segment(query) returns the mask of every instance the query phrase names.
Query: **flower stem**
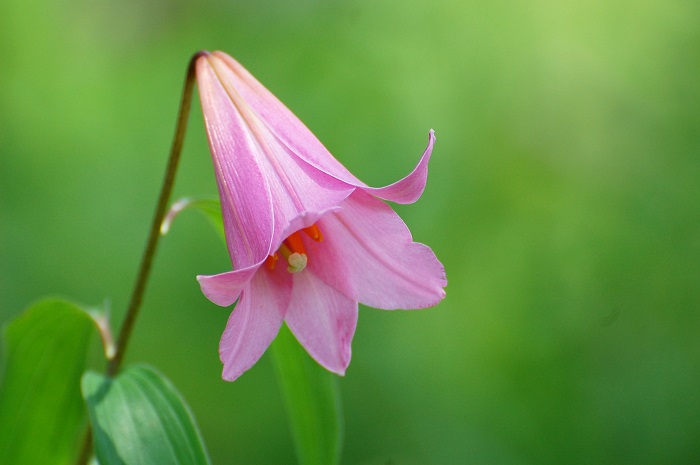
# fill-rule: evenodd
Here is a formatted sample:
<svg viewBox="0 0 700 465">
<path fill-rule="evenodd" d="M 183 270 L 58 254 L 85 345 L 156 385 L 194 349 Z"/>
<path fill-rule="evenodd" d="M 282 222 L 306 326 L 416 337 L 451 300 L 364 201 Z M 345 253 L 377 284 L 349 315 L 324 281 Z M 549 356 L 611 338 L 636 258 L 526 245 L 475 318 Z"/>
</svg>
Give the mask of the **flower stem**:
<svg viewBox="0 0 700 465">
<path fill-rule="evenodd" d="M 88 462 L 92 454 L 92 428 L 88 425 L 85 429 L 83 439 L 76 465 L 86 465 Z"/>
<path fill-rule="evenodd" d="M 179 109 L 176 129 L 160 194 L 156 207 L 148 238 L 132 293 L 127 311 L 118 336 L 114 357 L 109 360 L 106 371 L 108 376 L 113 377 L 118 373 L 140 308 L 160 235 L 160 228 L 163 221 L 173 185 L 184 141 L 191 103 L 195 80 L 195 67 L 196 61 L 204 52 L 200 51 L 193 55 L 189 63 Z M 85 433 L 76 465 L 86 465 L 92 454 L 92 437 L 90 425 Z"/>
<path fill-rule="evenodd" d="M 175 178 L 185 136 L 195 80 L 195 62 L 202 52 L 198 52 L 191 59 L 188 68 L 182 96 L 175 134 L 171 148 L 169 159 L 147 242 L 126 315 L 121 327 L 116 345 L 116 351 L 114 356 L 109 362 L 106 373 L 111 377 L 117 374 L 123 360 L 124 354 L 132 332 L 134 324 L 140 308 L 160 235 L 160 228 L 163 221 Z"/>
</svg>

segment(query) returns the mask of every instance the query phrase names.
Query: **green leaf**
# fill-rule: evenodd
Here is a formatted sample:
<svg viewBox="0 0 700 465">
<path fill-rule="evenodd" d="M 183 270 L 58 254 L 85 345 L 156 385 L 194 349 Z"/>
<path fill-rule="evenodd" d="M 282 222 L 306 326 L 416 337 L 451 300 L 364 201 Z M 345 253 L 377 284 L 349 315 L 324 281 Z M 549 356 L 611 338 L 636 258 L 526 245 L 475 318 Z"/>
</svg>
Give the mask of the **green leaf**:
<svg viewBox="0 0 700 465">
<path fill-rule="evenodd" d="M 184 400 L 167 379 L 149 367 L 137 365 L 129 367 L 113 379 L 94 372 L 87 372 L 82 378 L 82 392 L 87 404 L 93 431 L 94 450 L 100 465 L 129 465 L 210 464 L 201 437 L 190 411 Z"/>
<path fill-rule="evenodd" d="M 76 457 L 85 423 L 84 405 L 80 395 L 80 378 L 85 369 L 90 336 L 97 329 L 89 314 L 72 303 L 60 300 L 44 300 L 32 306 L 9 324 L 4 331 L 5 370 L 0 387 L 0 463 L 18 465 L 44 465 L 72 463 Z"/>
<path fill-rule="evenodd" d="M 341 449 L 343 419 L 339 392 L 337 384 L 337 377 L 317 364 L 300 345 L 285 324 L 284 324 L 272 345 L 280 382 L 283 392 L 298 459 L 301 465 L 332 465 L 338 463 Z"/>
</svg>

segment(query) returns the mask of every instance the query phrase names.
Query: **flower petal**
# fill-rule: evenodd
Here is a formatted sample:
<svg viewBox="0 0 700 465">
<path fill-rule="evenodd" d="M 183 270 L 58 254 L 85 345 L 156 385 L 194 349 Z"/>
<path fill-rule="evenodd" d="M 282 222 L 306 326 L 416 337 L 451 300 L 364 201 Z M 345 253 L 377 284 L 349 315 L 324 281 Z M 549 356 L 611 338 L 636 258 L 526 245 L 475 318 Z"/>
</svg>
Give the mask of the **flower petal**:
<svg viewBox="0 0 700 465">
<path fill-rule="evenodd" d="M 293 233 L 300 230 L 311 226 L 327 213 L 340 210 L 340 207 L 334 205 L 334 207 L 324 210 L 316 212 L 305 212 L 292 219 L 288 226 L 283 233 L 283 237 L 287 237 Z"/>
<path fill-rule="evenodd" d="M 324 236 L 323 242 L 305 241 L 308 258 L 308 269 L 325 282 L 366 305 L 383 309 L 417 309 L 435 305 L 446 296 L 443 288 L 447 284 L 444 268 L 430 248 L 424 244 L 413 242 L 410 232 L 402 220 L 388 205 L 364 192 L 358 190 L 341 204 L 341 210 L 324 216 L 317 224 Z"/>
<path fill-rule="evenodd" d="M 246 126 L 241 130 L 254 139 L 249 148 L 251 157 L 267 180 L 274 214 L 274 232 L 272 243 L 276 246 L 283 240 L 282 233 L 288 226 L 290 221 L 301 213 L 326 210 L 342 201 L 354 190 L 352 186 L 322 172 L 309 165 L 290 152 L 271 132 L 264 116 L 258 114 L 246 99 L 240 89 L 246 85 L 241 84 L 231 68 L 214 53 L 207 58 L 229 99 L 221 105 L 233 105 L 237 118 L 231 117 Z"/>
<path fill-rule="evenodd" d="M 233 58 L 222 52 L 218 51 L 211 54 L 222 60 L 232 72 L 227 79 L 239 93 L 241 97 L 265 123 L 269 129 L 290 152 L 317 169 L 351 186 L 362 188 L 381 198 L 399 203 L 411 203 L 416 201 L 423 192 L 427 177 L 427 167 L 435 139 L 433 129 L 429 133 L 429 143 L 421 159 L 415 169 L 406 177 L 388 186 L 377 188 L 370 187 L 355 177 L 339 162 L 331 154 L 313 134 L 295 115 Z"/>
<path fill-rule="evenodd" d="M 362 188 L 367 192 L 380 198 L 402 204 L 407 204 L 412 203 L 418 200 L 424 191 L 426 185 L 428 173 L 428 163 L 430 159 L 435 141 L 434 130 L 429 130 L 429 139 L 428 144 L 418 164 L 410 174 L 398 181 L 390 185 L 380 188 L 366 187 Z"/>
<path fill-rule="evenodd" d="M 312 357 L 325 368 L 340 375 L 344 375 L 351 358 L 351 342 L 356 328 L 358 312 L 357 302 L 349 298 L 337 290 L 329 286 L 312 274 L 307 272 L 295 273 L 292 295 L 285 319 L 291 331 Z"/>
<path fill-rule="evenodd" d="M 218 305 L 226 307 L 232 305 L 238 298 L 244 288 L 259 269 L 260 263 L 250 267 L 239 270 L 213 275 L 198 275 L 197 278 L 203 293 L 209 300 Z"/>
<path fill-rule="evenodd" d="M 291 294 L 292 288 L 292 281 L 290 276 L 282 273 L 271 273 L 262 268 L 250 281 L 241 294 L 241 298 L 230 317 L 220 343 L 220 358 L 224 365 L 223 372 L 223 379 L 233 381 L 255 364 L 269 346 L 276 336 L 282 324 L 284 317 L 284 310 Z"/>
<path fill-rule="evenodd" d="M 259 263 L 270 253 L 273 236 L 273 214 L 272 201 L 267 182 L 256 156 L 258 148 L 248 129 L 208 60 L 208 55 L 203 55 L 196 63 L 197 79 L 206 128 L 220 196 L 228 248 L 235 269 L 245 268 L 255 263 Z"/>
</svg>

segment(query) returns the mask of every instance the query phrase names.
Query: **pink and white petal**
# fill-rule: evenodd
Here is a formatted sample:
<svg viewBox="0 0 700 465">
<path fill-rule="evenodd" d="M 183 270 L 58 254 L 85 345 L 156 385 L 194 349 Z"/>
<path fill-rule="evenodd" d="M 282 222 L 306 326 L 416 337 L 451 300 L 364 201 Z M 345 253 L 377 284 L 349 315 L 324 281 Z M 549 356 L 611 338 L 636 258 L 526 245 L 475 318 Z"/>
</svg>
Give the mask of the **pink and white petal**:
<svg viewBox="0 0 700 465">
<path fill-rule="evenodd" d="M 252 152 L 257 164 L 267 181 L 274 211 L 274 222 L 275 232 L 272 243 L 280 242 L 285 237 L 279 237 L 290 221 L 302 212 L 325 210 L 340 203 L 353 191 L 353 187 L 312 167 L 295 155 L 271 132 L 269 123 L 264 115 L 259 114 L 247 99 L 246 84 L 241 82 L 232 69 L 215 53 L 208 57 L 215 73 L 230 99 L 234 104 L 237 114 L 246 125 L 246 130 L 255 142 Z M 268 115 L 274 119 L 276 115 Z"/>
<path fill-rule="evenodd" d="M 238 298 L 244 288 L 259 269 L 260 263 L 240 270 L 231 271 L 215 275 L 198 275 L 197 278 L 203 293 L 209 300 L 218 305 L 226 307 L 232 305 Z"/>
<path fill-rule="evenodd" d="M 283 232 L 282 236 L 286 238 L 293 233 L 313 225 L 322 217 L 328 213 L 334 211 L 340 211 L 340 206 L 335 206 L 321 211 L 303 212 L 291 220 L 287 227 Z"/>
<path fill-rule="evenodd" d="M 353 192 L 354 188 L 309 166 L 293 155 L 287 153 L 286 148 L 281 147 L 275 139 L 274 143 L 268 144 L 274 153 L 269 159 L 272 163 L 267 172 L 275 215 L 275 235 L 273 239 L 274 244 L 281 242 L 287 235 L 292 223 L 301 216 L 319 214 L 337 206 Z"/>
<path fill-rule="evenodd" d="M 250 281 L 241 293 L 241 297 L 230 317 L 220 343 L 220 358 L 224 365 L 223 372 L 223 379 L 233 381 L 250 368 L 259 360 L 276 336 L 283 322 L 287 303 L 290 297 L 292 289 L 292 281 L 289 275 L 271 273 L 267 270 L 261 269 Z"/>
<path fill-rule="evenodd" d="M 313 274 L 304 271 L 295 274 L 292 294 L 285 320 L 290 329 L 300 343 L 319 364 L 328 370 L 343 376 L 351 358 L 351 342 L 356 328 L 358 312 L 357 302 L 349 298 L 337 290 L 327 285 Z"/>
<path fill-rule="evenodd" d="M 332 155 L 304 124 L 283 104 L 234 59 L 225 53 L 217 51 L 212 54 L 221 60 L 231 72 L 227 74 L 227 81 L 239 93 L 241 97 L 268 127 L 269 131 L 279 139 L 280 143 L 288 148 L 289 152 L 315 168 L 351 186 L 366 189 L 374 195 L 398 203 L 413 203 L 418 199 L 424 190 L 427 177 L 427 167 L 435 140 L 434 131 L 430 130 L 428 145 L 418 164 L 408 176 L 388 186 L 376 188 L 368 186 L 353 175 L 338 161 Z"/>
<path fill-rule="evenodd" d="M 203 55 L 196 63 L 197 79 L 206 128 L 221 200 L 228 249 L 235 269 L 245 268 L 261 261 L 270 253 L 273 231 L 273 206 L 268 184 L 258 158 L 259 149 L 249 129 L 218 77 L 210 61 L 211 55 Z"/>
<path fill-rule="evenodd" d="M 231 81 L 242 97 L 268 126 L 271 131 L 293 152 L 316 168 L 352 185 L 363 184 L 347 170 L 341 163 L 337 161 L 305 125 L 281 102 L 253 76 L 233 58 L 221 51 L 216 51 L 211 54 L 223 61 L 232 72 Z"/>
<path fill-rule="evenodd" d="M 327 214 L 315 222 L 323 237 L 322 241 L 316 242 L 305 234 L 300 235 L 307 251 L 307 263 L 306 270 L 313 274 L 326 284 L 340 292 L 352 301 L 359 301 L 359 293 L 355 288 L 353 281 L 354 270 L 351 274 L 347 269 L 348 264 L 342 242 L 344 235 L 334 233 L 332 223 L 334 215 L 341 211 L 342 207 Z"/>
<path fill-rule="evenodd" d="M 401 204 L 407 204 L 412 203 L 418 200 L 422 194 L 426 185 L 428 173 L 428 164 L 431 156 L 435 141 L 434 130 L 429 130 L 429 139 L 428 144 L 418 164 L 410 174 L 398 181 L 387 186 L 379 188 L 369 187 L 364 187 L 363 190 L 375 196 Z"/>
<path fill-rule="evenodd" d="M 341 206 L 341 210 L 324 216 L 317 224 L 324 236 L 323 242 L 318 243 L 306 242 L 310 270 L 330 285 L 336 287 L 363 304 L 382 309 L 413 309 L 429 307 L 437 304 L 445 295 L 444 287 L 447 283 L 444 268 L 430 248 L 424 244 L 413 242 L 409 229 L 397 214 L 385 203 L 358 189 Z"/>
</svg>

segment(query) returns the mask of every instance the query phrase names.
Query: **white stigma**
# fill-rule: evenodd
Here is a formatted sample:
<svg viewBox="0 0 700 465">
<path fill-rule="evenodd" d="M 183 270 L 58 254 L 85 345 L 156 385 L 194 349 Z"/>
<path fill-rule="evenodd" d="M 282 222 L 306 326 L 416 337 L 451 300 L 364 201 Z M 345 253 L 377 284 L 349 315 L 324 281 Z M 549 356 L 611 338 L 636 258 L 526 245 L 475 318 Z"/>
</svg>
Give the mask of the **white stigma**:
<svg viewBox="0 0 700 465">
<path fill-rule="evenodd" d="M 289 265 L 287 269 L 288 273 L 298 273 L 302 271 L 306 268 L 307 264 L 307 255 L 303 253 L 295 253 L 290 254 L 287 260 Z"/>
</svg>

